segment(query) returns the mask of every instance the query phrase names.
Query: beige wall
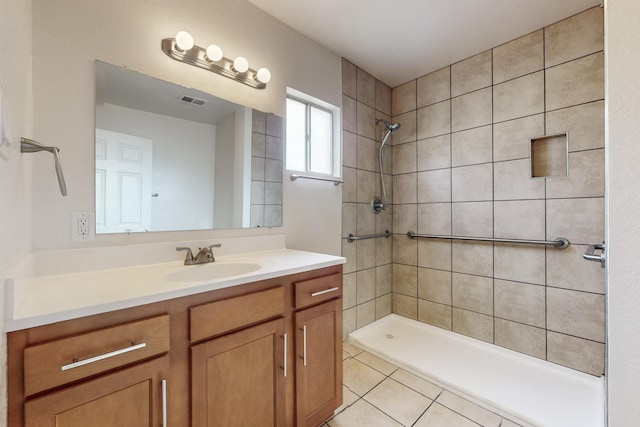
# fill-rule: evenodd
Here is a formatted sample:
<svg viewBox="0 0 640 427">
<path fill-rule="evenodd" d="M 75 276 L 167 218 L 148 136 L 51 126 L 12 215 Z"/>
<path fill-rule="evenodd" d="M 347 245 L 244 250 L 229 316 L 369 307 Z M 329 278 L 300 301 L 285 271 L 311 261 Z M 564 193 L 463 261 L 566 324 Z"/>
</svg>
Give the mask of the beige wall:
<svg viewBox="0 0 640 427">
<path fill-rule="evenodd" d="M 391 313 L 391 238 L 380 238 L 348 242 L 346 238 L 349 234 L 361 236 L 391 231 L 392 210 L 391 201 L 392 194 L 391 177 L 392 170 L 390 145 L 386 145 L 385 182 L 388 194 L 389 208 L 376 215 L 371 208 L 371 202 L 375 195 L 381 197 L 378 157 L 384 125 L 375 125 L 375 118 L 390 120 L 391 110 L 391 89 L 348 61 L 343 59 L 343 174 L 344 178 L 342 214 L 342 254 L 348 259 L 344 269 L 343 331 L 344 335 Z"/>
<path fill-rule="evenodd" d="M 285 87 L 290 86 L 340 107 L 340 58 L 285 26 L 247 2 L 230 0 L 176 2 L 172 1 L 134 2 L 119 0 L 106 2 L 95 0 L 79 2 L 72 0 L 55 1 L 37 0 L 33 4 L 34 123 L 33 138 L 60 148 L 69 194 L 66 198 L 59 197 L 49 158 L 34 158 L 33 225 L 33 246 L 35 250 L 111 244 L 120 244 L 275 233 L 285 233 L 292 247 L 336 254 L 340 253 L 339 222 L 325 215 L 312 221 L 307 217 L 297 215 L 298 206 L 339 212 L 340 206 L 340 188 L 320 192 L 315 198 L 314 187 L 308 183 L 284 181 L 285 208 L 297 213 L 284 212 L 284 228 L 224 231 L 169 233 L 149 233 L 127 236 L 99 236 L 95 242 L 77 244 L 70 241 L 70 212 L 94 210 L 93 145 L 94 60 L 98 59 L 189 87 L 193 87 L 260 110 L 284 115 Z M 190 31 L 199 45 L 218 43 L 229 57 L 246 56 L 254 67 L 266 66 L 271 69 L 273 77 L 266 90 L 259 91 L 226 78 L 171 60 L 160 49 L 160 39 L 174 36 L 181 29 Z"/>
<path fill-rule="evenodd" d="M 403 125 L 393 138 L 393 312 L 469 336 L 596 375 L 604 373 L 604 275 L 598 264 L 585 262 L 581 256 L 587 246 L 604 240 L 604 168 L 603 9 L 595 8 L 392 89 L 392 118 Z M 530 179 L 530 138 L 568 131 L 569 176 Z M 407 231 L 429 234 L 542 240 L 565 236 L 573 244 L 566 250 L 538 247 L 406 238 Z M 360 191 L 366 189 L 368 171 L 357 170 L 356 188 L 357 226 L 367 222 Z M 358 139 L 357 165 L 375 165 L 376 153 Z M 361 275 L 362 244 L 355 251 L 343 243 L 343 252 Z M 352 206 L 343 202 L 343 216 L 350 219 Z M 366 285 L 356 276 L 356 296 Z M 364 109 L 357 109 L 358 134 Z M 561 146 L 561 160 L 566 160 L 566 145 Z M 370 315 L 366 321 L 356 322 L 357 327 L 375 318 Z"/>
</svg>

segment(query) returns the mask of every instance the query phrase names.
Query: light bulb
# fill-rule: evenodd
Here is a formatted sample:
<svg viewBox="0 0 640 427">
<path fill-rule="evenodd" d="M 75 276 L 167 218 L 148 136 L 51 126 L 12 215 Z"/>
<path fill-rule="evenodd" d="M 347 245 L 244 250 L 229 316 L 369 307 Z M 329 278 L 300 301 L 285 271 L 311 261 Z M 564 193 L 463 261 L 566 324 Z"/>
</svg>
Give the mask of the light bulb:
<svg viewBox="0 0 640 427">
<path fill-rule="evenodd" d="M 262 67 L 264 68 L 261 68 L 257 71 L 256 76 L 257 80 L 264 84 L 268 83 L 271 79 L 271 73 L 269 69 Z"/>
<path fill-rule="evenodd" d="M 248 70 L 249 66 L 247 59 L 243 57 L 239 56 L 240 57 L 236 57 L 233 63 L 233 67 L 236 72 L 240 73 L 244 73 Z"/>
<path fill-rule="evenodd" d="M 193 48 L 194 44 L 194 40 L 190 33 L 183 31 L 179 31 L 176 35 L 175 39 L 177 48 L 182 51 L 187 51 Z"/>
<path fill-rule="evenodd" d="M 223 58 L 223 53 L 221 48 L 219 46 L 212 44 L 207 47 L 206 52 L 207 59 L 210 61 L 218 61 Z"/>
</svg>

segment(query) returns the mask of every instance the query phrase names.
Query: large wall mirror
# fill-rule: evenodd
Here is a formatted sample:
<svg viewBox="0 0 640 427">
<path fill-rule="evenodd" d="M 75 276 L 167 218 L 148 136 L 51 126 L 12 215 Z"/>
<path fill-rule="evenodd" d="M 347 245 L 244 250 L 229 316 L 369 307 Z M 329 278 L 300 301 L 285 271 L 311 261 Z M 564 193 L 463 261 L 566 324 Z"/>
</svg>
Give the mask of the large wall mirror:
<svg viewBox="0 0 640 427">
<path fill-rule="evenodd" d="M 281 117 L 229 102 L 197 90 L 186 88 L 97 60 L 95 117 L 96 129 L 95 155 L 96 187 L 96 233 L 145 232 L 282 226 L 283 121 Z"/>
</svg>

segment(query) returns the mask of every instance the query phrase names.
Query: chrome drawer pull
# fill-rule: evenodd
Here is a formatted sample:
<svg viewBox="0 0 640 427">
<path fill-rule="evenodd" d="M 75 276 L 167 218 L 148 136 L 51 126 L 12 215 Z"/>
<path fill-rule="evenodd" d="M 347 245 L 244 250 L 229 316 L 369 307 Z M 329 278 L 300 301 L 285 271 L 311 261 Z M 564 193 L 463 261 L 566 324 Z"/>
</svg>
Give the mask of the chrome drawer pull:
<svg viewBox="0 0 640 427">
<path fill-rule="evenodd" d="M 337 291 L 341 288 L 337 287 L 334 287 L 332 288 L 320 291 L 310 293 L 310 296 L 313 297 L 336 291 Z"/>
<path fill-rule="evenodd" d="M 146 347 L 146 343 L 139 343 L 141 344 L 134 345 L 107 353 L 83 360 L 74 362 L 61 367 L 62 372 L 68 370 L 89 364 L 126 353 Z"/>
<path fill-rule="evenodd" d="M 307 366 L 307 330 L 306 325 L 303 325 L 303 366 Z"/>
<path fill-rule="evenodd" d="M 161 380 L 162 402 L 162 426 L 164 427 L 168 427 L 167 420 L 167 406 L 168 408 L 167 401 L 167 382 L 166 378 Z"/>
<path fill-rule="evenodd" d="M 287 333 L 285 333 L 283 334 L 284 346 L 284 352 L 283 369 L 284 373 L 283 376 L 287 378 Z"/>
</svg>

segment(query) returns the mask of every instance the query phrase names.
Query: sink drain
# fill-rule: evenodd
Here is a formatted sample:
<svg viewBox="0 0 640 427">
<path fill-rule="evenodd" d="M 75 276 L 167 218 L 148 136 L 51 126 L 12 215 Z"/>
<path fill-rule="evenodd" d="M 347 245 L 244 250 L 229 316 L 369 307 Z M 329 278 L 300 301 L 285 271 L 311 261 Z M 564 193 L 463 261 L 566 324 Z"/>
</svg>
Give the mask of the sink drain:
<svg viewBox="0 0 640 427">
<path fill-rule="evenodd" d="M 385 334 L 385 338 L 389 339 L 393 339 L 395 338 L 394 335 L 390 334 Z"/>
</svg>

